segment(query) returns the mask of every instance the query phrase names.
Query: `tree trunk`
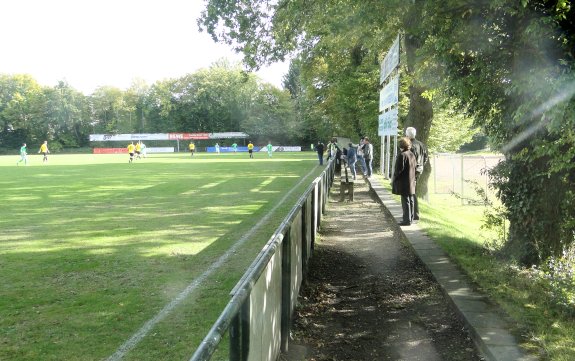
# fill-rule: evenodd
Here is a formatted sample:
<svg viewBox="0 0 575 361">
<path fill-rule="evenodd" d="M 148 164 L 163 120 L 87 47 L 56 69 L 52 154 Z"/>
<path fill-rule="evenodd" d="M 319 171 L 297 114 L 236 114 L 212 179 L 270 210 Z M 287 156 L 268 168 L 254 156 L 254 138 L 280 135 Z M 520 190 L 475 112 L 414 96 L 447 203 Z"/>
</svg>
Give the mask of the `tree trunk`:
<svg viewBox="0 0 575 361">
<path fill-rule="evenodd" d="M 416 130 L 416 139 L 426 144 L 428 140 L 433 117 L 433 110 L 432 101 L 422 96 L 426 89 L 414 78 L 412 82 L 409 86 L 409 108 L 406 120 L 404 123 L 404 129 L 412 125 Z M 422 40 L 410 34 L 405 34 L 404 43 L 406 57 L 407 71 L 413 74 L 417 65 L 417 50 L 421 44 Z M 428 192 L 428 182 L 431 171 L 431 166 L 429 161 L 425 166 L 422 175 L 419 177 L 416 191 L 418 196 L 426 196 Z"/>
<path fill-rule="evenodd" d="M 414 85 L 409 86 L 410 96 L 410 101 L 408 113 L 404 128 L 411 126 L 416 129 L 416 139 L 426 144 L 428 139 L 433 116 L 433 109 L 431 101 L 423 97 L 424 88 Z M 431 172 L 431 165 L 429 160 L 424 166 L 424 170 L 417 182 L 416 194 L 421 197 L 428 195 L 428 183 Z"/>
</svg>

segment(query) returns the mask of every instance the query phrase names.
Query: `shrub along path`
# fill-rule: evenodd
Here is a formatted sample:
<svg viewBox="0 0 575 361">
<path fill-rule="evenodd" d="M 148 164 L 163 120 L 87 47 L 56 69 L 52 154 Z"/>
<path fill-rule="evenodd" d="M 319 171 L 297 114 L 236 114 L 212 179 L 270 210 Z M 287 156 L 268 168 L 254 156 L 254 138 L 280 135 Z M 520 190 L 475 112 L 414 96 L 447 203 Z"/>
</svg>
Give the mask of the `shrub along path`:
<svg viewBox="0 0 575 361">
<path fill-rule="evenodd" d="M 465 326 L 431 274 L 405 241 L 395 219 L 384 212 L 365 182 L 357 180 L 354 202 L 339 202 L 339 185 L 336 179 L 321 230 L 321 239 L 316 245 L 308 276 L 308 281 L 301 294 L 288 353 L 282 356 L 284 360 L 461 360 L 469 361 L 482 360 Z"/>
</svg>

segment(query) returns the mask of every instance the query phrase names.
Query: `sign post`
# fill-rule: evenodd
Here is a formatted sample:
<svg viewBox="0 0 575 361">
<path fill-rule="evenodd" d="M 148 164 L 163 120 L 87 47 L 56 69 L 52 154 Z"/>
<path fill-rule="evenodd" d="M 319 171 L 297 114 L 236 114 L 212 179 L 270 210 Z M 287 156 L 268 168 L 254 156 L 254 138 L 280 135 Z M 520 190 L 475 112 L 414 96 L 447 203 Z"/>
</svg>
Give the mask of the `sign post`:
<svg viewBox="0 0 575 361">
<path fill-rule="evenodd" d="M 380 82 L 381 88 L 380 92 L 378 126 L 378 134 L 381 138 L 381 172 L 387 180 L 389 179 L 393 172 L 392 162 L 396 158 L 397 146 L 398 111 L 400 78 L 398 69 L 400 57 L 400 37 L 398 35 L 386 55 L 381 64 Z M 391 155 L 391 136 L 394 137 L 393 159 Z"/>
</svg>

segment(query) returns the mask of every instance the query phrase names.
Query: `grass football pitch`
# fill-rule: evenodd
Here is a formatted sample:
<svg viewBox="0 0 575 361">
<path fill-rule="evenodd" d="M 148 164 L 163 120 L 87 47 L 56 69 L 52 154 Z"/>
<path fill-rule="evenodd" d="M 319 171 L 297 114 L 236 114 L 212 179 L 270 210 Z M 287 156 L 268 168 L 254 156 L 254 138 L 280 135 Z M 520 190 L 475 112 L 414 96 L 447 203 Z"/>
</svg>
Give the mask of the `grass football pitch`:
<svg viewBox="0 0 575 361">
<path fill-rule="evenodd" d="M 128 155 L 51 155 L 48 163 L 43 165 L 41 155 L 28 155 L 28 166 L 16 166 L 19 156 L 0 156 L 0 340 L 0 360 L 188 360 L 229 299 L 229 292 L 310 183 L 321 171 L 314 153 L 297 153 L 277 153 L 270 159 L 264 154 L 256 154 L 255 159 L 249 159 L 246 153 L 217 155 L 200 153 L 192 159 L 189 154 L 154 154 L 128 165 Z M 222 261 L 222 256 L 239 243 L 239 247 Z M 193 290 L 181 296 L 193 284 Z"/>
</svg>

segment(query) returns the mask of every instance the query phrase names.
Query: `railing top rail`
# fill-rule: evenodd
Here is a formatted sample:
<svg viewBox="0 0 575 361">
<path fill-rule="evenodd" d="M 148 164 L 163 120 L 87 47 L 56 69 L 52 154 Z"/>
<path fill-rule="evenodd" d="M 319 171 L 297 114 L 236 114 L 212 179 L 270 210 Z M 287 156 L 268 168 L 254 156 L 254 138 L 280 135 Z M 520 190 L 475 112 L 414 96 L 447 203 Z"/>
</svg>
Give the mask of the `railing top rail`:
<svg viewBox="0 0 575 361">
<path fill-rule="evenodd" d="M 190 361 L 204 361 L 209 360 L 215 351 L 224 334 L 229 327 L 233 319 L 238 313 L 243 302 L 248 298 L 253 287 L 263 272 L 270 260 L 282 243 L 286 231 L 293 221 L 307 199 L 312 193 L 315 187 L 321 180 L 324 173 L 328 172 L 334 165 L 330 162 L 321 175 L 314 179 L 272 235 L 266 244 L 241 278 L 231 292 L 231 299 L 226 306 L 208 333 L 190 359 Z"/>
</svg>

